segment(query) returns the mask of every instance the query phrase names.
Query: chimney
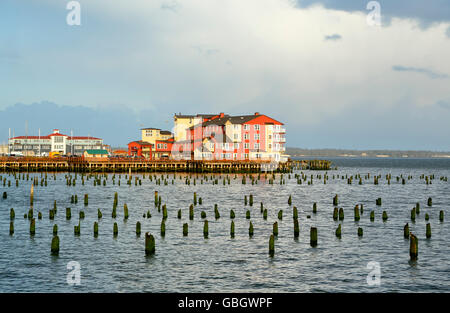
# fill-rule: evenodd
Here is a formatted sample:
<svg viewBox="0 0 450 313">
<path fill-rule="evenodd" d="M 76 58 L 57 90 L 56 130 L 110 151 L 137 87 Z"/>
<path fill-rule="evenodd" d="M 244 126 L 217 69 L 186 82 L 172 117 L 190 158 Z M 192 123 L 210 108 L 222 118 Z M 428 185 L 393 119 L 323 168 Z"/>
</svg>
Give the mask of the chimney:
<svg viewBox="0 0 450 313">
<path fill-rule="evenodd" d="M 224 113 L 222 111 L 219 116 L 219 118 L 223 118 L 224 117 Z"/>
<path fill-rule="evenodd" d="M 256 116 L 261 114 L 259 112 L 255 112 L 254 116 L 255 115 Z"/>
</svg>

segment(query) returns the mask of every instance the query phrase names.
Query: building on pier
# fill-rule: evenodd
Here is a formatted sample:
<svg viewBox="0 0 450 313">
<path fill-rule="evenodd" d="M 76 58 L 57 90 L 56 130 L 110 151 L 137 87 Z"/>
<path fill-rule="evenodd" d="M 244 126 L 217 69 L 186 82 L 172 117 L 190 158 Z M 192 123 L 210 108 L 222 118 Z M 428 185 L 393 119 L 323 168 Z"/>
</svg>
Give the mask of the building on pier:
<svg viewBox="0 0 450 313">
<path fill-rule="evenodd" d="M 12 154 L 16 153 L 28 156 L 48 156 L 52 152 L 56 152 L 65 155 L 83 155 L 85 150 L 94 149 L 104 149 L 103 140 L 99 138 L 90 136 L 70 136 L 60 133 L 59 129 L 54 129 L 52 134 L 45 136 L 21 136 L 9 138 L 8 145 L 9 153 Z"/>
</svg>

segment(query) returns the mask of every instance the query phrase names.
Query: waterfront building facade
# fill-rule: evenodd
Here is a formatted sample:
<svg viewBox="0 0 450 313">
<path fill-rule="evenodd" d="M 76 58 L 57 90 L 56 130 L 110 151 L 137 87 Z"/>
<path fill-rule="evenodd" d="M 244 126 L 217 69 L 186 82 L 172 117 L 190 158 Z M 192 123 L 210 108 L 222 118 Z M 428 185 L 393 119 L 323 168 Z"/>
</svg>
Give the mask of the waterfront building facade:
<svg viewBox="0 0 450 313">
<path fill-rule="evenodd" d="M 229 116 L 222 113 L 203 119 L 200 123 L 193 125 L 186 129 L 186 140 L 182 140 L 179 146 L 186 147 L 186 141 L 190 143 L 191 159 L 198 160 L 255 160 L 286 161 L 288 156 L 285 153 L 285 135 L 286 131 L 283 123 L 258 112 L 252 115 Z M 181 154 L 186 158 L 187 154 L 185 150 L 174 151 L 176 153 Z"/>
<path fill-rule="evenodd" d="M 54 129 L 52 134 L 45 136 L 21 136 L 9 138 L 8 145 L 9 153 L 14 154 L 19 154 L 27 156 L 48 156 L 52 152 L 58 153 L 62 155 L 83 155 L 84 151 L 90 149 L 103 149 L 104 147 L 102 139 L 90 136 L 70 136 L 60 133 L 59 129 Z"/>
</svg>

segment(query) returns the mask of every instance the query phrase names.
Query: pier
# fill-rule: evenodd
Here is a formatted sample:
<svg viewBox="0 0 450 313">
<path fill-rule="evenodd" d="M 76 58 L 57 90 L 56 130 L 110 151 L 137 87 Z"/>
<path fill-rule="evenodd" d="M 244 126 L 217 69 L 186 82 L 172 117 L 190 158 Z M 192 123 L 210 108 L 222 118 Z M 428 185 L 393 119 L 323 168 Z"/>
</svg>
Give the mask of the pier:
<svg viewBox="0 0 450 313">
<path fill-rule="evenodd" d="M 207 172 L 242 173 L 247 173 L 267 171 L 282 172 L 288 172 L 294 169 L 315 169 L 326 170 L 330 169 L 330 162 L 313 160 L 309 161 L 301 161 L 273 162 L 261 160 L 249 160 L 229 161 L 213 160 L 209 161 L 185 160 L 152 160 L 125 158 L 94 158 L 72 157 L 51 158 L 45 157 L 0 157 L 0 171 L 39 172 L 45 171 L 52 172 L 56 171 L 83 172 L 128 172 L 131 170 L 133 172 Z"/>
</svg>

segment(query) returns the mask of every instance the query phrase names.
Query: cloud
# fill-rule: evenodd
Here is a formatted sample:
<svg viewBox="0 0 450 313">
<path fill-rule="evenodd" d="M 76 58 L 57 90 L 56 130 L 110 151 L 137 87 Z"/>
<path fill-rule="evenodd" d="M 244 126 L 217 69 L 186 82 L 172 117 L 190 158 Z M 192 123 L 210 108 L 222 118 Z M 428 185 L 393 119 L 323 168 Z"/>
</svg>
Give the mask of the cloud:
<svg viewBox="0 0 450 313">
<path fill-rule="evenodd" d="M 449 26 L 446 31 L 446 34 L 449 39 L 450 37 L 450 26 Z"/>
<path fill-rule="evenodd" d="M 164 10 L 168 10 L 173 12 L 177 12 L 180 8 L 181 7 L 179 3 L 176 1 L 166 1 L 161 4 L 161 9 Z"/>
<path fill-rule="evenodd" d="M 427 76 L 432 79 L 445 79 L 449 77 L 447 74 L 443 74 L 435 72 L 429 69 L 424 68 L 408 67 L 401 66 L 397 65 L 395 65 L 391 67 L 394 71 L 405 72 L 414 72 L 426 75 Z"/>
<path fill-rule="evenodd" d="M 95 132 L 109 141 L 124 144 L 135 137 L 140 124 L 170 129 L 173 113 L 224 112 L 232 114 L 264 113 L 286 124 L 288 146 L 313 146 L 319 145 L 341 147 L 356 145 L 362 148 L 378 147 L 389 140 L 392 145 L 421 149 L 431 143 L 415 125 L 427 111 L 427 131 L 442 134 L 450 134 L 450 124 L 443 120 L 445 111 L 433 104 L 448 97 L 448 80 L 443 78 L 450 73 L 450 40 L 444 35 L 449 25 L 433 25 L 422 30 L 411 17 L 394 18 L 390 26 L 372 27 L 367 26 L 365 8 L 351 11 L 328 9 L 321 6 L 293 7 L 288 0 L 184 0 L 176 15 L 160 7 L 169 2 L 141 0 L 132 1 L 88 0 L 82 1 L 82 28 L 67 27 L 60 4 L 52 0 L 30 1 L 3 0 L 12 8 L 9 20 L 0 19 L 0 38 L 10 38 L 9 48 L 17 50 L 21 57 L 17 62 L 3 62 L 0 66 L 0 110 L 16 103 L 32 103 L 46 99 L 70 107 L 90 108 L 98 120 L 111 119 L 111 126 L 105 123 Z M 93 132 L 92 121 L 85 122 L 82 116 L 66 114 L 57 117 L 80 128 L 79 133 Z M 331 48 L 324 38 L 334 34 L 346 36 Z M 368 139 L 355 136 L 353 124 L 357 119 L 358 130 L 364 129 Z M 402 137 L 396 137 L 396 120 L 402 120 Z M 432 144 L 448 151 L 448 141 L 436 141 Z M 376 129 L 389 129 L 394 135 L 379 133 Z M 382 13 L 391 5 L 382 1 Z M 420 72 L 408 71 L 407 65 L 412 65 Z M 0 135 L 0 140 L 6 136 L 4 130 Z M 23 120 L 17 120 L 17 125 L 23 125 Z"/>
<path fill-rule="evenodd" d="M 390 18 L 403 18 L 414 19 L 418 21 L 420 27 L 427 28 L 436 23 L 446 22 L 450 22 L 450 1 L 444 0 L 430 0 L 425 2 L 422 0 L 406 0 L 384 1 L 379 0 L 381 8 L 381 16 L 383 21 L 389 23 Z M 320 5 L 330 9 L 346 11 L 347 12 L 362 12 L 366 14 L 370 11 L 366 10 L 366 6 L 369 1 L 355 0 L 348 0 L 344 1 L 340 0 L 295 0 L 294 2 L 297 7 L 302 8 L 308 8 L 316 5 Z"/>
<path fill-rule="evenodd" d="M 334 34 L 332 35 L 327 35 L 325 36 L 325 40 L 329 41 L 327 40 L 336 41 L 342 39 L 342 36 L 338 34 Z"/>
</svg>

